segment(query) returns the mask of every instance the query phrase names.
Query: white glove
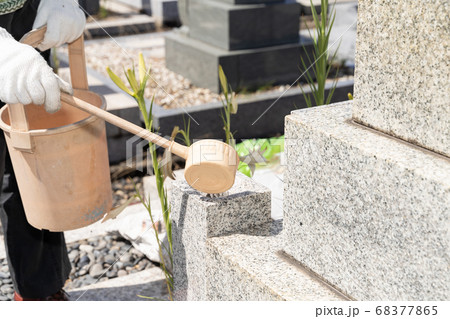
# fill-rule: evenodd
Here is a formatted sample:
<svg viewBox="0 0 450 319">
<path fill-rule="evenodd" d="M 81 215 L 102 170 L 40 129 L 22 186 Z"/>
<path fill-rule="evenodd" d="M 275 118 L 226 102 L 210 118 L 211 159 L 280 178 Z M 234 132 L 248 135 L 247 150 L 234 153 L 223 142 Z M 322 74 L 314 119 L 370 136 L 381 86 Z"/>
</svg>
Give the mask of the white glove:
<svg viewBox="0 0 450 319">
<path fill-rule="evenodd" d="M 70 85 L 59 78 L 48 65 L 42 56 L 34 49 L 31 46 L 19 43 L 4 29 L 0 27 L 0 46 L 2 49 L 0 56 L 0 100 L 9 104 L 20 103 L 26 105 L 32 103 L 39 105 L 44 104 L 47 112 L 52 113 L 58 111 L 61 105 L 60 98 L 60 90 L 72 94 L 73 91 Z"/>
<path fill-rule="evenodd" d="M 33 30 L 47 24 L 47 30 L 42 43 L 37 48 L 42 51 L 44 51 L 50 48 L 59 46 L 65 43 L 70 43 L 80 37 L 84 29 L 86 21 L 83 11 L 79 8 L 78 1 L 74 0 L 41 0 L 38 8 L 36 17 L 33 26 Z"/>
</svg>

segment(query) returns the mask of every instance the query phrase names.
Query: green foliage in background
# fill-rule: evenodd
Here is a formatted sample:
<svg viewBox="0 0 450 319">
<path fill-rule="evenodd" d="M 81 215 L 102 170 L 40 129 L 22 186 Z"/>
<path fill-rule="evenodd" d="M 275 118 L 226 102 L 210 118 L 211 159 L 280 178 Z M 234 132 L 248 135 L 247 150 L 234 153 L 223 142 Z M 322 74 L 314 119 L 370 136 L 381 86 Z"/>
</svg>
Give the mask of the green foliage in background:
<svg viewBox="0 0 450 319">
<path fill-rule="evenodd" d="M 331 88 L 327 96 L 325 96 L 325 85 L 333 63 L 336 57 L 337 50 L 335 50 L 333 55 L 329 58 L 328 49 L 329 39 L 336 15 L 334 4 L 329 17 L 328 14 L 328 0 L 321 0 L 321 11 L 319 16 L 313 4 L 312 0 L 310 0 L 312 13 L 315 26 L 314 36 L 308 28 L 310 36 L 313 40 L 313 54 L 311 58 L 305 48 L 306 60 L 301 57 L 301 60 L 306 79 L 312 94 L 306 93 L 300 85 L 304 97 L 308 107 L 329 104 L 336 88 L 337 82 L 337 75 L 335 78 Z M 313 99 L 311 99 L 311 94 Z"/>
<path fill-rule="evenodd" d="M 231 114 L 236 114 L 238 110 L 238 106 L 236 98 L 236 93 L 232 89 L 230 84 L 229 86 L 227 79 L 221 65 L 219 65 L 219 78 L 221 86 L 222 92 L 221 99 L 223 106 L 223 111 L 221 112 L 221 116 L 223 121 L 224 127 L 223 127 L 225 134 L 225 143 L 230 144 L 228 145 L 234 146 L 234 137 L 231 131 Z"/>
<path fill-rule="evenodd" d="M 284 136 L 270 138 L 246 140 L 236 145 L 236 150 L 241 160 L 238 167 L 238 171 L 252 178 L 255 168 L 270 164 L 276 157 L 276 155 L 284 151 Z"/>
</svg>

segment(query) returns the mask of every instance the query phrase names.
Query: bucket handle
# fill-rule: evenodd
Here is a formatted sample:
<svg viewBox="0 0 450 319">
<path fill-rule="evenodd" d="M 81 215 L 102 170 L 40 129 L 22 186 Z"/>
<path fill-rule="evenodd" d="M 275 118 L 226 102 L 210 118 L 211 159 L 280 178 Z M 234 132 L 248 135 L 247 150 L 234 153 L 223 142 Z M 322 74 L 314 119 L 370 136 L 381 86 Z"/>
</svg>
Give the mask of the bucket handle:
<svg viewBox="0 0 450 319">
<path fill-rule="evenodd" d="M 29 129 L 29 124 L 26 115 L 25 106 L 19 103 L 11 104 L 8 108 L 11 126 L 10 136 L 12 145 L 17 149 L 32 153 L 33 151 L 33 141 Z M 84 46 L 84 38 L 82 34 L 78 39 L 68 45 L 69 59 L 70 74 L 72 86 L 74 89 L 85 90 L 89 89 L 88 85 Z M 20 41 L 21 43 L 36 47 L 43 41 L 47 28 L 45 25 L 37 29 L 31 31 L 24 35 Z"/>
</svg>

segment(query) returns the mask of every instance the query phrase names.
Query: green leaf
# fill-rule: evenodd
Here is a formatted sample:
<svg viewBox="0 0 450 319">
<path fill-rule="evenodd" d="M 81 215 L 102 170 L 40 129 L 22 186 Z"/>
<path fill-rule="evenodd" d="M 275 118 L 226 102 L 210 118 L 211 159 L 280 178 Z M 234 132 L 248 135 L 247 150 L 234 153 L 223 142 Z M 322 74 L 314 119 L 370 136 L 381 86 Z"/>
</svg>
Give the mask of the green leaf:
<svg viewBox="0 0 450 319">
<path fill-rule="evenodd" d="M 227 79 L 223 70 L 222 66 L 220 64 L 219 66 L 219 78 L 221 85 L 223 94 L 225 95 L 226 99 L 228 99 L 228 84 Z"/>
<path fill-rule="evenodd" d="M 238 171 L 239 171 L 245 175 L 249 177 L 252 177 L 252 173 L 250 168 L 247 163 L 241 162 L 240 162 L 238 166 Z"/>
<path fill-rule="evenodd" d="M 238 110 L 238 104 L 236 98 L 236 93 L 234 92 L 232 92 L 231 103 L 231 108 L 230 110 L 231 114 L 236 114 Z"/>
<path fill-rule="evenodd" d="M 120 78 L 108 67 L 107 68 L 107 72 L 112 81 L 122 90 L 131 96 L 135 95 L 126 87 L 126 86 Z"/>
<path fill-rule="evenodd" d="M 135 72 L 133 68 L 133 70 L 129 69 L 127 71 L 127 78 L 129 82 L 132 89 L 134 90 L 135 94 L 137 94 L 139 90 L 139 86 L 137 82 Z"/>
<path fill-rule="evenodd" d="M 141 90 L 144 86 L 145 88 L 145 85 L 149 76 L 149 70 L 147 71 L 144 58 L 142 53 L 139 53 L 139 61 L 138 68 L 140 84 Z"/>
</svg>

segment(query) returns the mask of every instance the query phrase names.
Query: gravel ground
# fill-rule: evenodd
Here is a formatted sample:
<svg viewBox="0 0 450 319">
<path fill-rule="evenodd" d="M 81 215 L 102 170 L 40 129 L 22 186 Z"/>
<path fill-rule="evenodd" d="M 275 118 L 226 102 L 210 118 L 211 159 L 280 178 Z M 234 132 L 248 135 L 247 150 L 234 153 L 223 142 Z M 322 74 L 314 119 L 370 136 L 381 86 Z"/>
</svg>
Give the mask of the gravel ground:
<svg viewBox="0 0 450 319">
<path fill-rule="evenodd" d="M 214 93 L 207 89 L 195 87 L 185 78 L 169 70 L 165 66 L 165 59 L 145 56 L 146 65 L 151 68 L 151 75 L 145 93 L 145 97 L 150 100 L 155 93 L 155 103 L 165 108 L 175 108 L 198 105 L 220 100 L 219 95 Z M 127 48 L 125 53 L 117 44 L 109 42 L 95 43 L 86 43 L 85 49 L 87 65 L 108 77 L 106 70 L 108 66 L 126 83 L 128 83 L 123 72 L 124 68 L 132 68 L 132 59 L 137 63 L 140 50 L 136 49 Z"/>
<path fill-rule="evenodd" d="M 92 284 L 98 281 L 104 281 L 148 269 L 152 267 L 156 267 L 147 257 L 130 245 L 132 244 L 119 236 L 115 235 L 108 235 L 95 237 L 68 244 L 67 247 L 72 268 L 69 278 L 66 283 L 64 289 L 68 289 L 81 287 Z M 13 300 L 13 296 L 14 290 L 6 259 L 0 259 L 0 301 L 8 301 Z"/>
<path fill-rule="evenodd" d="M 105 281 L 113 278 L 125 276 L 129 274 L 144 270 L 155 266 L 140 252 L 131 246 L 131 243 L 119 236 L 115 235 L 108 235 L 106 236 L 100 236 L 91 238 L 67 245 L 70 260 L 72 267 L 69 279 L 64 288 L 67 289 L 76 288 L 92 284 L 98 281 Z"/>
</svg>

